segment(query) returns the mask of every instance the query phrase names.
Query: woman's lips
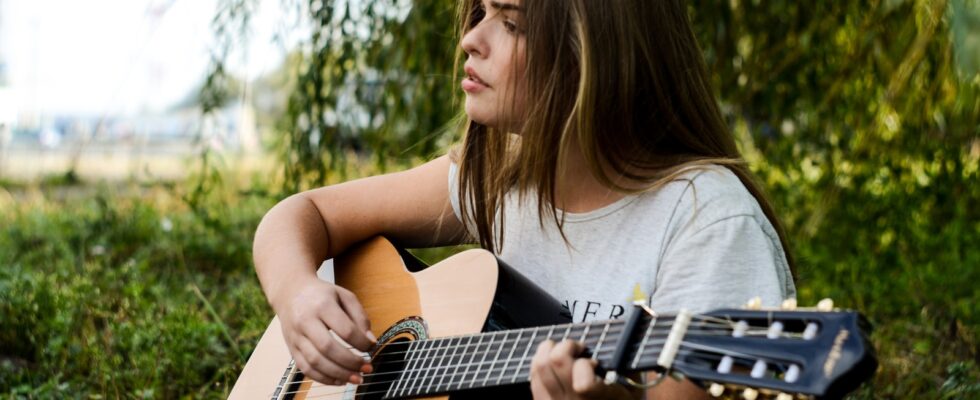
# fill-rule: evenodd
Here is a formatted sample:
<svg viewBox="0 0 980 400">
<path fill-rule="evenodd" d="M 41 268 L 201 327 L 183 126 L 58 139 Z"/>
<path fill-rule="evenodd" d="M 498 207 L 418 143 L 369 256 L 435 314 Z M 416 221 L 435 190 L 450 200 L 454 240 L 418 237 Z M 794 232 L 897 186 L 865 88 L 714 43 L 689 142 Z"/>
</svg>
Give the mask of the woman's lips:
<svg viewBox="0 0 980 400">
<path fill-rule="evenodd" d="M 483 90 L 489 87 L 478 80 L 469 77 L 462 79 L 461 86 L 463 90 L 469 93 L 475 93 Z"/>
<path fill-rule="evenodd" d="M 461 84 L 463 90 L 469 93 L 475 93 L 482 90 L 491 87 L 483 81 L 476 72 L 474 68 L 469 66 L 463 67 L 467 75 L 462 81 Z"/>
</svg>

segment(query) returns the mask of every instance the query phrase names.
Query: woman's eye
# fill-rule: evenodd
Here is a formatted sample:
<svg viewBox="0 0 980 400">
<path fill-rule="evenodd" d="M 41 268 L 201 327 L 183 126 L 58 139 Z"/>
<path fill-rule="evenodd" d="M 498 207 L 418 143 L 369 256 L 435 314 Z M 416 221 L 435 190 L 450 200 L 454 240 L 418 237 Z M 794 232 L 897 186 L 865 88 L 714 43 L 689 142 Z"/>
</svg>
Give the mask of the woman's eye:
<svg viewBox="0 0 980 400">
<path fill-rule="evenodd" d="M 504 20 L 503 23 L 504 25 L 506 30 L 511 33 L 517 33 L 518 31 L 518 27 L 516 23 L 510 20 Z"/>
<path fill-rule="evenodd" d="M 476 6 L 476 7 L 471 14 L 470 23 L 470 28 L 474 27 L 484 20 L 486 14 L 485 10 L 481 3 L 481 5 Z"/>
</svg>

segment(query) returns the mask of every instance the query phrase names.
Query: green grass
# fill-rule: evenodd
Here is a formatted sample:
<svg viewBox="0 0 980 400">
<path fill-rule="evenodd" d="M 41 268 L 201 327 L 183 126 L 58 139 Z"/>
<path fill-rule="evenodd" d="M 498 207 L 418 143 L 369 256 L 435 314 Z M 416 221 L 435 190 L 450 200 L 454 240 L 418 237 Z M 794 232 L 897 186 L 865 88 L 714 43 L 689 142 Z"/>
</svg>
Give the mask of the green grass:
<svg viewBox="0 0 980 400">
<path fill-rule="evenodd" d="M 197 197 L 184 184 L 56 186 L 4 185 L 0 199 L 0 398 L 221 398 L 226 396 L 272 315 L 252 270 L 250 254 L 252 233 L 262 214 L 275 202 L 261 188 L 225 189 Z M 898 229 L 891 239 L 882 240 L 875 213 L 896 204 L 892 200 L 860 205 L 860 212 L 873 222 L 860 219 L 845 207 L 827 214 L 843 222 L 821 227 L 806 240 L 803 228 L 792 229 L 797 214 L 788 215 L 801 267 L 798 271 L 801 305 L 832 295 L 840 306 L 863 309 L 876 327 L 873 337 L 881 365 L 875 379 L 858 391 L 854 398 L 980 398 L 980 374 L 977 367 L 977 264 L 980 260 L 980 231 L 975 223 L 954 212 L 946 219 L 936 217 L 933 209 L 911 208 L 907 220 L 886 223 L 884 229 Z M 975 193 L 934 208 L 941 211 L 977 203 Z M 448 250 L 421 251 L 422 258 L 432 262 L 448 254 Z M 776 190 L 777 199 L 790 198 Z M 814 201 L 805 197 L 798 200 L 801 204 Z"/>
<path fill-rule="evenodd" d="M 95 193 L 82 188 L 71 190 L 22 191 L 16 204 L 5 204 L 0 219 L 0 357 L 0 392 L 16 397 L 135 398 L 222 397 L 229 389 L 271 315 L 250 266 L 250 239 L 255 225 L 271 201 L 255 199 L 208 205 L 222 214 L 220 226 L 209 226 L 165 187 L 119 188 L 102 187 Z"/>
</svg>

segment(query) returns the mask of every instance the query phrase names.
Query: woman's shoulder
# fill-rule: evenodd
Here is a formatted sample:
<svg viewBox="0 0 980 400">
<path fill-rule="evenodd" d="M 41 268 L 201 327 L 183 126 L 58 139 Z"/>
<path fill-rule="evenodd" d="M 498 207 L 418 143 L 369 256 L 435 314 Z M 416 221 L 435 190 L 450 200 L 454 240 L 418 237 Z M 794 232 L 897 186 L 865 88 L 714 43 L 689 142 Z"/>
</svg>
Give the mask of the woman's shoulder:
<svg viewBox="0 0 980 400">
<path fill-rule="evenodd" d="M 769 223 L 757 201 L 734 172 L 722 165 L 707 165 L 695 167 L 685 171 L 665 185 L 657 197 L 672 202 L 674 221 L 694 224 L 696 229 L 728 219 L 739 217 L 750 217 L 762 223 Z"/>
</svg>

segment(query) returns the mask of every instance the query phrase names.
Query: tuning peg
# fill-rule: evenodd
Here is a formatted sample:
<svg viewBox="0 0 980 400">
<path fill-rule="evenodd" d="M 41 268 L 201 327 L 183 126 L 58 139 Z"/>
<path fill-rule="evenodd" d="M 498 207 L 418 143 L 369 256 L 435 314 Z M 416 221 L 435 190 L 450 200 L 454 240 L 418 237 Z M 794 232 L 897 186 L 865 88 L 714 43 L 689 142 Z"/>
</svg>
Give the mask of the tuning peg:
<svg viewBox="0 0 980 400">
<path fill-rule="evenodd" d="M 754 389 L 750 388 L 746 388 L 743 392 L 742 396 L 747 400 L 755 400 L 758 396 L 758 391 Z"/>
<path fill-rule="evenodd" d="M 817 305 L 817 307 L 818 311 L 827 312 L 832 311 L 833 309 L 834 304 L 833 300 L 829 298 L 825 298 L 825 299 L 820 300 Z"/>
<path fill-rule="evenodd" d="M 717 383 L 714 383 L 710 385 L 708 392 L 714 397 L 719 397 L 724 393 L 725 387 Z"/>
<path fill-rule="evenodd" d="M 786 310 L 795 310 L 797 307 L 797 300 L 794 298 L 790 298 L 784 300 L 781 305 L 781 309 Z"/>
<path fill-rule="evenodd" d="M 786 382 L 793 383 L 799 379 L 800 371 L 800 367 L 795 364 L 791 364 L 784 375 L 784 379 Z"/>
<path fill-rule="evenodd" d="M 811 340 L 815 338 L 818 332 L 819 328 L 818 324 L 814 322 L 807 323 L 807 325 L 803 333 L 803 340 Z"/>
<path fill-rule="evenodd" d="M 784 328 L 783 322 L 778 321 L 774 321 L 770 326 L 767 332 L 767 338 L 773 339 L 779 338 Z"/>
<path fill-rule="evenodd" d="M 751 310 L 757 310 L 761 309 L 762 301 L 761 302 L 761 297 L 756 296 L 748 301 L 745 306 L 746 309 Z"/>
<path fill-rule="evenodd" d="M 792 400 L 793 398 L 793 396 L 787 393 L 779 393 L 776 398 L 776 400 Z"/>
</svg>

